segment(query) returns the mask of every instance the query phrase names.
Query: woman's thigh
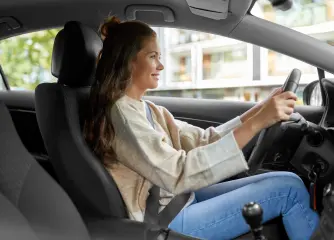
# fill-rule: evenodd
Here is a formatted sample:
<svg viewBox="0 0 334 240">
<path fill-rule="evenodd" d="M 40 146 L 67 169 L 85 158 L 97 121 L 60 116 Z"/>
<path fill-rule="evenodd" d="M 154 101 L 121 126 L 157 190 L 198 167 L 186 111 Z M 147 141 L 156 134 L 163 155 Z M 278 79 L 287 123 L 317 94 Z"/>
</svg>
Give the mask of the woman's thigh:
<svg viewBox="0 0 334 240">
<path fill-rule="evenodd" d="M 256 175 L 239 179 L 229 181 L 220 183 L 207 187 L 201 189 L 195 192 L 197 202 L 205 201 L 206 200 L 226 193 L 242 187 L 252 183 L 258 182 L 265 179 L 275 177 L 294 177 L 302 181 L 297 175 L 291 172 L 275 171 L 277 172 L 272 172 L 261 174 Z"/>
<path fill-rule="evenodd" d="M 265 222 L 281 215 L 287 214 L 296 202 L 296 198 L 306 210 L 309 206 L 309 196 L 307 191 L 301 180 L 292 175 L 290 176 L 275 176 L 262 178 L 262 180 L 254 181 L 245 185 L 240 184 L 241 187 L 234 190 L 229 191 L 224 194 L 214 197 L 205 201 L 198 202 L 186 208 L 176 216 L 176 217 L 171 223 L 169 227 L 176 231 L 196 237 L 207 239 L 231 239 L 241 235 L 249 231 L 249 227 L 245 222 L 242 216 L 242 209 L 245 204 L 254 201 L 260 204 L 263 209 L 263 221 Z M 303 232 L 311 231 L 316 223 L 315 217 L 311 211 L 303 211 L 293 215 L 300 215 L 294 217 L 300 220 L 292 222 L 291 228 L 295 228 Z M 254 176 L 256 180 L 261 177 Z M 291 199 L 291 192 L 293 199 Z"/>
</svg>

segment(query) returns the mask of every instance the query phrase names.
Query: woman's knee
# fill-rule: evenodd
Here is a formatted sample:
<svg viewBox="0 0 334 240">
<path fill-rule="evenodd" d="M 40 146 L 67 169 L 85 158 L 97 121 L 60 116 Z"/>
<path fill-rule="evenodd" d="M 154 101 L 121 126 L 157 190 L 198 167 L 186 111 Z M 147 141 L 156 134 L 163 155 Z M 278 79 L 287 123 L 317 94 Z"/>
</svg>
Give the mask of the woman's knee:
<svg viewBox="0 0 334 240">
<path fill-rule="evenodd" d="M 307 189 L 304 183 L 301 178 L 297 175 L 293 173 L 287 172 L 286 172 L 282 174 L 282 175 L 274 177 L 270 180 L 273 187 L 278 189 L 278 191 L 282 190 L 282 192 L 285 192 L 290 200 L 291 201 L 293 201 L 304 202 L 306 199 L 308 202 L 309 198 L 309 194 Z"/>
<path fill-rule="evenodd" d="M 284 171 L 277 171 L 273 172 L 266 173 L 264 174 L 268 174 L 268 176 L 273 177 L 285 177 L 294 179 L 298 179 L 301 182 L 303 182 L 301 178 L 296 174 L 292 172 Z"/>
</svg>

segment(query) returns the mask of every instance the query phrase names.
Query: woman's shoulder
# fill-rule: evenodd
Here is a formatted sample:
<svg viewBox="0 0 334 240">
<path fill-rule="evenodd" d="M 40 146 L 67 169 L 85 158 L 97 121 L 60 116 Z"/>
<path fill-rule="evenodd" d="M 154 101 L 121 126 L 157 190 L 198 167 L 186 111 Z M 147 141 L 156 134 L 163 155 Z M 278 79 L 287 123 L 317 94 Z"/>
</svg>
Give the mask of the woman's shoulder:
<svg viewBox="0 0 334 240">
<path fill-rule="evenodd" d="M 126 96 L 124 96 L 119 99 L 113 104 L 108 106 L 108 110 L 107 110 L 113 122 L 116 120 L 120 119 L 127 120 L 134 119 L 138 119 L 138 120 L 144 116 L 145 116 L 145 106 L 143 102 L 133 99 L 130 98 Z"/>
<path fill-rule="evenodd" d="M 162 114 L 167 111 L 168 113 L 168 111 L 165 107 L 158 105 L 150 100 L 144 99 L 140 100 L 140 101 L 129 97 L 125 95 L 116 101 L 112 108 L 113 111 L 117 111 L 126 112 L 134 114 L 142 114 L 146 117 L 146 103 L 153 111 L 153 113 L 158 114 L 158 113 Z"/>
<path fill-rule="evenodd" d="M 144 105 L 143 102 L 130 98 L 125 95 L 119 99 L 112 105 L 110 110 L 112 111 L 116 111 L 119 110 L 123 112 L 124 111 L 138 112 L 142 112 L 143 110 Z"/>
<path fill-rule="evenodd" d="M 152 115 L 155 120 L 165 121 L 167 120 L 169 121 L 173 119 L 173 115 L 163 106 L 158 105 L 151 101 L 146 99 L 141 101 L 130 98 L 126 96 L 121 98 L 117 101 L 113 105 L 109 111 L 111 119 L 114 121 L 117 119 L 123 119 L 125 123 L 129 120 L 143 121 L 147 121 L 146 108 L 146 103 L 150 107 Z"/>
</svg>

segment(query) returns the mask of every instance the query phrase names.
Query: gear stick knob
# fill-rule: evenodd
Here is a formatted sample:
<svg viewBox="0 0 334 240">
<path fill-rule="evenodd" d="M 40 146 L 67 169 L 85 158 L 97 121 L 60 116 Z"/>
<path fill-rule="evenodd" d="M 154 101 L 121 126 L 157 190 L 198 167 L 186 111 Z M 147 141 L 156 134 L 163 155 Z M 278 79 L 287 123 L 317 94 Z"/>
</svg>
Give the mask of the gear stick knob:
<svg viewBox="0 0 334 240">
<path fill-rule="evenodd" d="M 245 220 L 250 227 L 253 233 L 254 237 L 255 240 L 266 240 L 262 233 L 262 229 L 263 229 L 261 224 L 262 220 L 263 211 L 260 205 L 254 202 L 251 202 L 243 206 L 243 208 L 242 213 Z"/>
</svg>

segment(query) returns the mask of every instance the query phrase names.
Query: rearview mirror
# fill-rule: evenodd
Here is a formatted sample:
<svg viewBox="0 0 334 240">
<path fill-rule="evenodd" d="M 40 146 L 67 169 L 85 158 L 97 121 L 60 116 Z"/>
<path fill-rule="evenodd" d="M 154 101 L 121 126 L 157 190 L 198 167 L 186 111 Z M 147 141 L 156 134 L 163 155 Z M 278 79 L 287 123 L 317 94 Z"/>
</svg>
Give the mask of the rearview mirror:
<svg viewBox="0 0 334 240">
<path fill-rule="evenodd" d="M 318 106 L 322 106 L 323 105 L 323 101 L 321 91 L 320 84 L 318 80 L 317 80 L 308 84 L 305 88 L 303 92 L 303 99 L 304 105 Z"/>
</svg>

